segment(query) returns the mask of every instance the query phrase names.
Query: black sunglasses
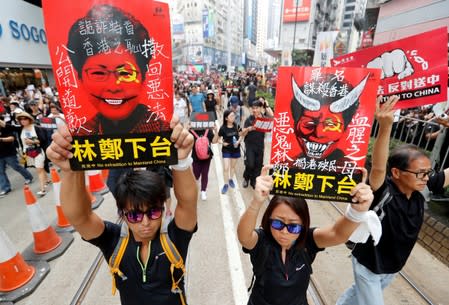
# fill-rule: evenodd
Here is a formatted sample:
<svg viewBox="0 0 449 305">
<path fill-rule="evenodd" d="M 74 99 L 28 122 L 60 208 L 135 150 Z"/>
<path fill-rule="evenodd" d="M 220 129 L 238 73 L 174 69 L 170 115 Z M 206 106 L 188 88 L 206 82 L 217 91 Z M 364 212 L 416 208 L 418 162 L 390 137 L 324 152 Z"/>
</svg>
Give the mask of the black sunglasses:
<svg viewBox="0 0 449 305">
<path fill-rule="evenodd" d="M 137 210 L 133 210 L 125 212 L 123 212 L 123 215 L 126 216 L 127 220 L 131 223 L 140 223 L 143 219 L 146 214 L 148 218 L 152 220 L 156 220 L 160 218 L 162 216 L 163 208 L 151 208 L 144 212 Z"/>
<path fill-rule="evenodd" d="M 416 172 L 405 169 L 400 169 L 400 171 L 408 172 L 414 174 L 415 174 L 416 178 L 419 179 L 423 179 L 427 176 L 429 177 L 433 175 L 435 173 L 434 169 L 428 170 L 430 171 L 420 172 Z"/>
<path fill-rule="evenodd" d="M 292 234 L 298 234 L 302 231 L 303 227 L 302 225 L 294 223 L 288 224 L 286 224 L 280 220 L 276 219 L 270 219 L 270 223 L 272 228 L 276 230 L 281 231 L 285 228 L 283 227 L 287 227 L 287 231 Z"/>
</svg>

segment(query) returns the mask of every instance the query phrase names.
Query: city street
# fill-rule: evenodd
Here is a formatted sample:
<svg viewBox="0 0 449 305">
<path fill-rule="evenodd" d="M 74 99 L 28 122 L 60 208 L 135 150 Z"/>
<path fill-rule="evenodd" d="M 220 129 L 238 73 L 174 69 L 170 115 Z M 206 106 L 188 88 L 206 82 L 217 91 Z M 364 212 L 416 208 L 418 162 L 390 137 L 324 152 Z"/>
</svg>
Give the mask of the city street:
<svg viewBox="0 0 449 305">
<path fill-rule="evenodd" d="M 219 192 L 223 183 L 222 168 L 218 144 L 213 146 L 215 158 L 212 163 L 206 202 L 199 199 L 198 206 L 199 219 L 198 230 L 191 242 L 187 264 L 187 277 L 186 282 L 189 304 L 201 305 L 216 304 L 234 305 L 246 304 L 248 295 L 247 291 L 252 275 L 248 256 L 243 254 L 236 237 L 236 229 L 239 216 L 250 201 L 252 189 L 241 188 L 242 159 L 239 163 L 237 174 L 238 183 L 235 190 L 230 190 L 225 196 Z M 120 304 L 118 293 L 114 298 L 111 294 L 111 278 L 103 259 L 96 276 L 82 302 L 72 303 L 82 282 L 99 253 L 96 248 L 81 240 L 78 234 L 74 233 L 75 241 L 63 255 L 50 262 L 50 272 L 34 293 L 15 304 L 30 305 L 40 304 L 59 305 L 68 304 L 109 305 Z M 334 304 L 337 298 L 352 281 L 352 270 L 348 250 L 341 245 L 326 250 L 318 255 L 313 267 L 314 271 L 313 278 L 319 292 L 326 305 Z M 430 255 L 417 244 L 404 270 L 427 295 L 431 297 L 435 304 L 445 304 L 449 296 L 447 281 L 449 277 L 449 269 Z M 14 190 L 6 197 L 0 199 L 0 225 L 20 252 L 33 241 L 22 190 L 23 180 L 17 173 L 8 171 Z M 403 279 L 398 277 L 385 293 L 386 304 L 398 304 L 408 305 L 430 304 L 423 301 Z M 309 202 L 313 227 L 329 224 L 338 216 L 338 212 L 327 202 Z M 106 219 L 116 221 L 115 202 L 109 192 L 104 197 L 104 201 L 96 212 Z M 39 203 L 50 221 L 54 222 L 56 216 L 53 192 L 51 191 L 44 197 L 39 199 Z M 38 189 L 35 181 L 31 187 L 34 193 Z M 337 204 L 342 209 L 345 204 Z M 316 304 L 310 299 L 310 304 Z"/>
</svg>

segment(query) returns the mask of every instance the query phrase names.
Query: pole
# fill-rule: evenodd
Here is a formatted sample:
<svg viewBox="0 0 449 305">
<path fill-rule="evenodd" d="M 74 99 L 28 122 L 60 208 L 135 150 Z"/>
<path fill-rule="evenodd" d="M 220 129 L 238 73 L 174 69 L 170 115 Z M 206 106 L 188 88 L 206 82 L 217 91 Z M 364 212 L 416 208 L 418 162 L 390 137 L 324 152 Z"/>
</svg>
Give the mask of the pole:
<svg viewBox="0 0 449 305">
<path fill-rule="evenodd" d="M 292 48 L 291 56 L 292 58 L 292 65 L 294 65 L 294 59 L 293 61 L 294 55 L 295 44 L 296 38 L 296 28 L 297 20 L 298 8 L 298 4 L 299 0 L 296 0 L 295 14 L 294 29 L 293 41 Z"/>
</svg>

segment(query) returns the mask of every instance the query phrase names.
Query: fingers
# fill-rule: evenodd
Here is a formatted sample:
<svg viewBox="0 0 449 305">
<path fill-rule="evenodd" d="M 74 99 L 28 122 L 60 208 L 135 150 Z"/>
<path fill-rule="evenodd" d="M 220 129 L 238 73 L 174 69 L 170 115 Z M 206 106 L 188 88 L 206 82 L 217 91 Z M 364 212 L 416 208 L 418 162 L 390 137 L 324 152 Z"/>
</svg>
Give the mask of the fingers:
<svg viewBox="0 0 449 305">
<path fill-rule="evenodd" d="M 180 120 L 177 114 L 173 114 L 172 118 L 170 122 L 170 128 L 172 129 L 180 123 Z"/>
<path fill-rule="evenodd" d="M 391 95 L 393 96 L 389 96 L 386 102 L 382 105 L 382 109 L 385 111 L 390 111 L 394 108 L 396 104 L 399 100 L 399 96 L 397 95 Z"/>
<path fill-rule="evenodd" d="M 368 171 L 365 169 L 367 168 L 362 167 L 358 168 L 358 169 L 362 171 L 362 178 L 361 182 L 363 183 L 367 183 L 366 182 L 368 178 Z"/>
<path fill-rule="evenodd" d="M 261 172 L 261 176 L 267 176 L 269 172 L 270 168 L 271 170 L 273 166 L 270 163 L 269 165 L 265 165 L 262 169 Z"/>
</svg>

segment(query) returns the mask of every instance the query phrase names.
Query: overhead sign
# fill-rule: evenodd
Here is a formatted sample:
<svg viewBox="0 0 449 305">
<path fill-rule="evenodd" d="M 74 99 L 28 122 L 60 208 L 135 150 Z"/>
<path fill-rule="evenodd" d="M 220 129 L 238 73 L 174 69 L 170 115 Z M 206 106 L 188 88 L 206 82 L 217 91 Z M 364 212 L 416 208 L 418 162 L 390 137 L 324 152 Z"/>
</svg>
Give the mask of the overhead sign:
<svg viewBox="0 0 449 305">
<path fill-rule="evenodd" d="M 24 1 L 8 0 L 1 1 L 0 18 L 0 63 L 6 66 L 10 63 L 15 65 L 20 64 L 24 66 L 43 65 L 51 66 L 50 58 L 47 46 L 47 38 L 43 20 L 42 11 L 39 7 L 29 4 Z"/>
<path fill-rule="evenodd" d="M 283 13 L 283 23 L 303 22 L 309 20 L 310 14 L 311 4 L 311 0 L 284 0 Z"/>
</svg>

